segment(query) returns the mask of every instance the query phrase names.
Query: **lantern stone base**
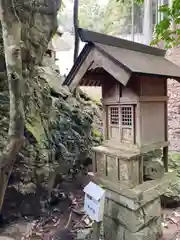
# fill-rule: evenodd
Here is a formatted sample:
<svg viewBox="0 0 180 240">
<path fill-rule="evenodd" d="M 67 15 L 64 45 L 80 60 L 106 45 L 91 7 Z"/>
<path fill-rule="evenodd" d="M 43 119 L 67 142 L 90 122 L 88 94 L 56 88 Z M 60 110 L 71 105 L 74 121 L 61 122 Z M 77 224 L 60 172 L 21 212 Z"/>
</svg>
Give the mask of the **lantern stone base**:
<svg viewBox="0 0 180 240">
<path fill-rule="evenodd" d="M 102 179 L 95 177 L 95 181 L 101 184 L 103 184 L 106 189 L 106 196 L 104 218 L 104 223 L 105 239 L 122 240 L 155 240 L 159 239 L 162 234 L 161 223 L 161 207 L 160 196 L 166 191 L 168 187 L 170 182 L 173 181 L 175 174 L 173 173 L 166 173 L 161 179 L 149 181 L 143 183 L 131 189 L 126 188 L 119 183 L 118 185 Z"/>
</svg>

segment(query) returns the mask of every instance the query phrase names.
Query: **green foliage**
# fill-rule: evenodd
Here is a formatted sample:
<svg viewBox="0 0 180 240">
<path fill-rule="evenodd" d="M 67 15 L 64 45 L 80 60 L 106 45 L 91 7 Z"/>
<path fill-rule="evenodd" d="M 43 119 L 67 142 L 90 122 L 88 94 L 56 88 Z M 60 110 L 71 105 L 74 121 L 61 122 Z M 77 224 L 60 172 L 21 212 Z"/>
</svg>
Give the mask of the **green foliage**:
<svg viewBox="0 0 180 240">
<path fill-rule="evenodd" d="M 132 30 L 132 2 L 131 0 L 125 1 L 109 0 L 109 2 L 106 8 L 105 15 L 105 16 L 109 16 L 105 19 L 105 32 L 112 35 L 121 34 L 125 33 L 130 34 Z M 141 7 L 135 3 L 134 6 L 134 13 L 135 11 L 134 18 L 135 16 L 134 23 L 134 28 L 135 32 L 141 32 L 142 30 L 142 14 Z"/>
<path fill-rule="evenodd" d="M 80 27 L 81 27 L 99 32 L 104 32 L 104 26 L 103 22 L 104 18 L 104 7 L 99 5 L 96 1 L 92 0 L 86 1 L 88 0 L 80 0 L 79 9 L 79 23 Z"/>
<path fill-rule="evenodd" d="M 136 0 L 134 1 L 138 4 L 143 4 L 144 0 Z"/>
<path fill-rule="evenodd" d="M 106 6 L 100 6 L 96 1 L 90 0 L 91 1 L 80 0 L 79 14 L 80 26 L 85 28 L 107 34 L 115 35 L 123 33 L 131 33 L 131 26 L 132 22 L 131 18 L 132 6 L 131 0 L 124 1 L 122 0 L 121 1 L 115 0 L 109 0 Z M 142 14 L 141 7 L 137 4 L 135 2 L 135 31 L 137 31 L 138 32 L 142 30 Z"/>
<path fill-rule="evenodd" d="M 143 4 L 144 0 L 134 0 L 134 3 L 141 4 Z M 127 1 L 123 0 L 117 0 L 115 1 L 125 3 Z M 130 5 L 132 2 L 132 0 L 131 1 L 131 3 L 129 2 Z"/>
<path fill-rule="evenodd" d="M 171 169 L 177 169 L 175 170 L 180 169 L 180 153 L 170 153 L 169 156 L 169 165 Z"/>
<path fill-rule="evenodd" d="M 127 5 L 124 3 L 120 1 L 118 2 L 115 0 L 109 0 L 109 1 L 105 10 L 105 16 L 107 16 L 104 22 L 105 28 L 105 33 L 109 34 L 114 35 L 118 33 L 123 32 L 125 28 L 128 29 L 129 25 L 128 27 L 127 21 L 126 21 L 130 14 L 130 10 L 129 5 Z"/>
<path fill-rule="evenodd" d="M 174 0 L 171 7 L 167 5 L 164 5 L 160 7 L 159 12 L 163 14 L 164 18 L 163 19 L 160 23 L 156 25 L 154 39 L 151 44 L 154 45 L 155 45 L 162 40 L 163 40 L 165 44 L 165 48 L 171 48 L 180 44 L 180 30 L 178 25 L 180 24 L 180 1 L 178 0 Z"/>
<path fill-rule="evenodd" d="M 93 129 L 93 130 L 92 134 L 96 137 L 101 137 L 102 136 L 101 132 L 96 129 Z"/>
</svg>

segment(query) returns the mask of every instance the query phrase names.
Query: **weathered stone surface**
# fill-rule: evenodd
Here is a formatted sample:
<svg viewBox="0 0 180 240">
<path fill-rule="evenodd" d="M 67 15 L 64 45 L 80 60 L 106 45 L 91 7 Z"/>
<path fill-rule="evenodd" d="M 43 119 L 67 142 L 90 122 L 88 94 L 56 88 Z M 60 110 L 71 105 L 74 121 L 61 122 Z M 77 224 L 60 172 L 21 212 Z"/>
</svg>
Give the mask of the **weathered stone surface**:
<svg viewBox="0 0 180 240">
<path fill-rule="evenodd" d="M 162 195 L 161 200 L 163 206 L 167 208 L 172 208 L 179 207 L 180 205 L 180 179 L 177 177 L 175 181 L 171 184 L 164 195 Z"/>
<path fill-rule="evenodd" d="M 144 161 L 144 178 L 147 180 L 153 180 L 163 177 L 163 176 L 165 172 L 163 164 L 160 160 L 156 159 L 152 159 L 148 161 Z"/>
<path fill-rule="evenodd" d="M 165 173 L 163 177 L 163 178 L 155 180 L 145 182 L 139 185 L 134 188 L 130 189 L 123 185 L 119 183 L 116 184 L 106 180 L 106 179 L 96 177 L 94 178 L 96 182 L 96 183 L 101 184 L 107 189 L 106 192 L 106 197 L 109 199 L 121 204 L 122 205 L 129 208 L 133 210 L 136 210 L 150 202 L 158 198 L 166 192 L 171 182 L 173 182 L 176 176 L 174 172 L 170 172 L 172 173 Z"/>
<path fill-rule="evenodd" d="M 108 217 L 105 217 L 104 222 L 104 227 L 105 239 L 122 240 L 156 240 L 162 235 L 161 222 L 161 218 L 156 219 L 158 218 L 152 220 L 149 224 L 149 225 L 139 231 L 134 233 L 126 229 L 126 228 L 115 221 Z"/>
<path fill-rule="evenodd" d="M 157 218 L 159 219 L 153 219 L 151 223 L 146 227 L 139 231 L 140 232 L 133 233 L 127 230 L 125 230 L 125 232 L 124 239 L 131 240 L 156 240 L 162 235 L 161 222 L 161 218 Z"/>
<path fill-rule="evenodd" d="M 128 207 L 130 209 L 135 210 L 139 208 L 140 207 L 138 203 L 137 202 L 135 196 L 134 198 L 132 197 L 131 199 L 131 197 L 119 194 L 118 193 L 113 191 L 107 190 L 106 193 L 106 198 L 113 201 L 117 203 L 121 203 L 121 205 L 125 206 L 123 207 Z"/>
<path fill-rule="evenodd" d="M 176 171 L 176 177 L 174 180 L 169 186 L 166 191 L 161 198 L 162 204 L 165 207 L 172 208 L 180 206 L 180 154 L 176 152 L 177 153 L 169 154 L 169 170 L 172 171 Z"/>
<path fill-rule="evenodd" d="M 127 195 L 120 192 L 114 192 L 110 190 L 106 190 L 106 199 L 105 212 L 104 223 L 105 239 L 122 240 L 157 240 L 162 233 L 161 226 L 161 207 L 160 196 L 164 193 L 165 189 L 169 183 L 169 175 L 170 177 L 174 176 L 174 172 L 173 174 L 167 174 L 160 180 L 153 180 L 139 185 L 133 189 L 129 189 L 131 193 L 127 191 Z M 134 197 L 132 193 L 133 193 L 134 191 Z"/>
<path fill-rule="evenodd" d="M 168 82 L 168 93 L 169 97 L 168 106 L 168 120 L 169 132 L 170 150 L 176 151 L 180 151 L 179 141 L 180 139 L 180 126 L 179 122 L 180 114 L 180 107 L 178 99 L 180 99 L 180 94 L 179 96 L 180 88 L 180 84 L 176 81 L 173 79 L 169 79 Z"/>
<path fill-rule="evenodd" d="M 125 150 L 122 146 L 122 149 L 119 149 L 110 145 L 108 147 L 109 142 L 105 142 L 101 145 L 92 149 L 94 153 L 94 164 L 97 168 L 95 170 L 98 176 L 101 176 L 111 182 L 113 182 L 117 183 L 118 181 L 130 188 L 134 187 L 139 184 L 139 163 L 140 159 L 137 157 L 137 153 L 132 153 L 131 151 Z"/>
<path fill-rule="evenodd" d="M 4 236 L 0 236 L 0 240 L 15 240 L 15 238 Z"/>
<path fill-rule="evenodd" d="M 87 239 L 87 237 L 91 235 L 92 231 L 92 229 L 90 228 L 86 228 L 88 229 L 83 229 L 77 232 L 76 240 L 77 239 L 78 240 L 82 240 Z"/>
<path fill-rule="evenodd" d="M 170 173 L 165 173 L 163 177 L 159 179 L 150 181 L 147 181 L 140 185 L 134 188 L 134 191 L 141 194 L 139 196 L 141 200 L 140 201 L 143 205 L 148 202 L 155 199 L 160 196 L 164 194 L 169 186 L 175 179 L 176 175 L 175 172 L 168 172 Z"/>
<path fill-rule="evenodd" d="M 159 218 L 161 215 L 161 209 L 160 200 L 159 198 L 147 204 L 143 207 L 135 211 L 116 203 L 110 200 L 106 199 L 105 211 L 105 215 L 112 218 L 113 219 L 120 224 L 124 226 L 132 232 L 136 232 L 140 229 L 149 224 L 150 221 L 155 218 Z"/>
<path fill-rule="evenodd" d="M 180 143 L 179 145 L 180 137 L 180 121 L 179 123 L 180 115 L 180 83 L 173 79 L 168 79 L 168 94 L 169 98 L 168 105 L 168 122 L 169 132 L 168 132 L 170 144 L 170 150 L 176 151 L 180 151 Z M 180 66 L 180 51 L 179 47 L 169 50 L 166 58 L 174 63 Z"/>
</svg>

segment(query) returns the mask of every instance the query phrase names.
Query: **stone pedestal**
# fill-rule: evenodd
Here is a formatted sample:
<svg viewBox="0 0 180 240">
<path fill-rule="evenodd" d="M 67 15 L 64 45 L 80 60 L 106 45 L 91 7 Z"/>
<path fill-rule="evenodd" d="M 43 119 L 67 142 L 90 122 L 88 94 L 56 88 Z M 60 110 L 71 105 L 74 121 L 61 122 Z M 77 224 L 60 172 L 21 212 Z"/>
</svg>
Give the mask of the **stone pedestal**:
<svg viewBox="0 0 180 240">
<path fill-rule="evenodd" d="M 109 146 L 104 144 L 104 145 L 93 148 L 93 172 L 97 175 L 112 182 L 117 183 L 118 181 L 130 188 L 135 186 L 141 183 L 143 178 L 142 173 L 143 175 L 142 166 L 143 168 L 142 158 L 140 154 L 140 151 L 135 147 L 129 147 L 129 149 L 127 149 L 127 144 L 121 144 L 121 148 L 117 148 Z"/>
<path fill-rule="evenodd" d="M 160 196 L 167 190 L 169 183 L 174 179 L 175 173 L 166 173 L 161 179 L 149 181 L 143 183 L 133 188 L 129 189 L 119 183 L 119 184 L 112 183 L 106 180 L 99 178 L 95 180 L 99 183 L 103 184 L 106 189 L 106 198 L 104 218 L 104 223 L 105 239 L 120 240 L 155 240 L 159 239 L 162 235 L 161 222 L 161 209 Z"/>
<path fill-rule="evenodd" d="M 161 225 L 161 211 L 160 198 L 155 199 L 155 200 L 148 203 L 136 210 L 131 209 L 113 201 L 107 198 L 105 210 L 106 210 L 104 221 L 105 239 L 122 240 L 155 240 L 159 238 L 162 234 Z"/>
</svg>

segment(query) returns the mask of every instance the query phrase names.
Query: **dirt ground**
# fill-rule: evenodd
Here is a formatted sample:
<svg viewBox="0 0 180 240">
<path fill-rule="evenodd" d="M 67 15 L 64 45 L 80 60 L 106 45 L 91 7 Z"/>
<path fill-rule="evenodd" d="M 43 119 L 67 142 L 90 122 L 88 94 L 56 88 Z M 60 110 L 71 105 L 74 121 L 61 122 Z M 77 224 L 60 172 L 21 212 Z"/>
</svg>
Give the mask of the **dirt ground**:
<svg viewBox="0 0 180 240">
<path fill-rule="evenodd" d="M 12 237 L 16 240 L 69 240 L 73 239 L 79 229 L 89 228 L 91 224 L 90 220 L 84 215 L 83 208 L 83 197 L 84 199 L 83 190 L 84 186 L 89 182 L 89 178 L 77 178 L 76 181 L 63 182 L 58 190 L 61 197 L 58 201 L 53 203 L 50 208 L 43 213 L 39 211 L 40 206 L 39 203 L 39 195 L 31 195 L 24 197 L 13 189 L 9 189 L 6 196 L 3 211 L 3 215 L 6 216 L 3 227 L 0 230 L 0 236 L 7 236 Z M 40 196 L 44 195 L 44 198 L 46 198 L 46 193 L 40 191 Z M 29 215 L 33 212 L 32 216 Z"/>
<path fill-rule="evenodd" d="M 12 237 L 16 240 L 73 240 L 77 234 L 78 231 L 84 229 L 91 229 L 92 223 L 88 217 L 84 215 L 83 208 L 83 201 L 84 197 L 83 192 L 83 187 L 88 183 L 89 179 L 85 178 L 84 180 L 80 179 L 76 181 L 63 183 L 59 189 L 62 193 L 62 199 L 58 203 L 54 205 L 50 211 L 35 217 L 35 218 L 19 215 L 19 211 L 21 211 L 21 208 L 18 208 L 18 203 L 9 203 L 12 201 L 7 201 L 8 203 L 5 210 L 9 219 L 11 215 L 11 222 L 6 222 L 2 229 L 0 229 L 0 236 L 7 236 Z M 180 207 L 175 209 L 163 209 L 164 220 L 162 224 L 164 233 L 162 238 L 159 240 L 180 240 Z M 36 206 L 35 200 L 33 203 L 34 209 L 40 206 Z M 11 205 L 15 205 L 14 212 L 12 210 Z M 16 196 L 16 197 L 20 199 L 20 196 Z"/>
<path fill-rule="evenodd" d="M 162 224 L 163 226 L 163 237 L 159 240 L 180 240 L 180 208 L 175 208 L 177 209 L 163 209 L 164 216 L 164 220 Z"/>
</svg>

